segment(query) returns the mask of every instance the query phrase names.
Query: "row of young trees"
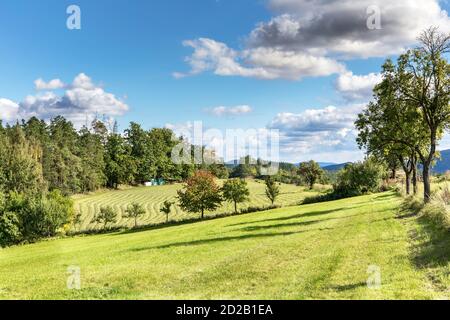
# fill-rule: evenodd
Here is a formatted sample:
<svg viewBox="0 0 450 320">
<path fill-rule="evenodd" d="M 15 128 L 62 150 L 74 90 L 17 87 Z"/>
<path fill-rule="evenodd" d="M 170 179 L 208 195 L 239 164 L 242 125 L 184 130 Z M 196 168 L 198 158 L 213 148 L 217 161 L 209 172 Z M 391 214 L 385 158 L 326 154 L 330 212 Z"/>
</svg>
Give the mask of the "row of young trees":
<svg viewBox="0 0 450 320">
<path fill-rule="evenodd" d="M 244 179 L 237 178 L 226 180 L 221 188 L 216 182 L 216 177 L 208 171 L 200 170 L 195 173 L 191 178 L 187 180 L 182 190 L 178 190 L 178 198 L 180 207 L 187 212 L 196 213 L 200 213 L 203 219 L 205 211 L 210 211 L 215 210 L 220 207 L 223 201 L 227 201 L 234 204 L 235 213 L 238 213 L 238 204 L 249 200 L 250 192 L 248 188 L 247 183 Z M 265 181 L 266 187 L 266 195 L 273 205 L 280 193 L 280 189 L 275 181 L 268 176 Z"/>
<path fill-rule="evenodd" d="M 224 201 L 228 201 L 234 205 L 234 212 L 238 214 L 238 204 L 243 203 L 249 200 L 250 192 L 247 183 L 244 179 L 237 178 L 226 180 L 221 188 L 217 183 L 216 178 L 211 172 L 204 170 L 199 170 L 191 177 L 186 181 L 183 189 L 178 191 L 178 205 L 187 212 L 201 214 L 202 220 L 205 216 L 205 212 L 215 210 L 221 206 Z M 117 222 L 118 212 L 110 206 L 100 208 L 99 214 L 97 214 L 92 221 L 103 225 L 103 229 L 107 229 L 108 224 L 113 224 Z M 128 207 L 123 217 L 133 219 L 135 228 L 138 226 L 137 220 L 140 216 L 145 214 L 145 209 L 138 203 L 132 203 Z M 272 179 L 268 177 L 265 181 L 266 185 L 266 196 L 271 202 L 273 206 L 280 193 L 280 189 L 277 183 Z M 169 216 L 175 203 L 171 201 L 164 201 L 160 210 L 166 217 L 166 222 L 169 222 Z"/>
<path fill-rule="evenodd" d="M 417 172 L 418 164 L 422 165 L 422 172 L 425 202 L 429 202 L 431 195 L 430 179 L 432 166 L 438 155 L 437 149 L 439 141 L 450 124 L 450 65 L 445 56 L 450 50 L 450 36 L 442 33 L 436 28 L 429 28 L 419 36 L 420 46 L 407 52 L 399 57 L 396 64 L 388 58 L 382 69 L 382 82 L 374 88 L 374 99 L 359 116 L 356 126 L 359 131 L 358 142 L 361 148 L 365 148 L 369 154 L 385 161 L 391 168 L 402 167 L 406 176 L 407 193 L 411 193 L 411 182 L 413 187 L 413 192 L 417 194 Z"/>
</svg>

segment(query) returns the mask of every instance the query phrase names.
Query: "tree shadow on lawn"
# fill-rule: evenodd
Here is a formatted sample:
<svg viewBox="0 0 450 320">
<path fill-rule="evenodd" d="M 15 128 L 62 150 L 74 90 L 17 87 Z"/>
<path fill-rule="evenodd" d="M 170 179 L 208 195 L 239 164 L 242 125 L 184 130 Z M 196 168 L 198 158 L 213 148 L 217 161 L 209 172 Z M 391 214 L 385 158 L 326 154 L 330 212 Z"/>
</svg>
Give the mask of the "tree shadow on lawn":
<svg viewBox="0 0 450 320">
<path fill-rule="evenodd" d="M 288 227 L 307 226 L 319 223 L 324 222 L 335 220 L 343 220 L 358 216 L 367 215 L 373 213 L 360 213 L 362 214 L 349 215 L 341 217 L 327 218 L 318 220 L 306 221 L 299 222 L 285 223 L 268 225 L 260 226 L 249 226 L 241 228 L 240 230 L 245 231 L 257 231 L 267 229 L 277 228 Z M 260 221 L 263 222 L 265 221 Z"/>
<path fill-rule="evenodd" d="M 341 208 L 339 209 L 327 210 L 319 211 L 315 211 L 307 213 L 303 213 L 290 216 L 275 218 L 261 220 L 245 222 L 227 225 L 228 227 L 237 226 L 260 223 L 265 222 L 272 222 L 289 220 L 299 218 L 303 218 L 312 217 L 330 214 L 336 212 L 344 210 L 345 209 Z"/>
<path fill-rule="evenodd" d="M 154 246 L 138 248 L 131 249 L 130 251 L 140 252 L 155 249 L 163 249 L 175 247 L 183 247 L 200 245 L 220 242 L 249 239 L 266 238 L 284 236 L 288 236 L 308 232 L 314 231 L 314 230 L 318 231 L 331 230 L 330 228 L 321 228 L 319 229 L 313 229 L 302 231 L 291 232 L 275 233 L 253 234 L 247 234 L 239 236 L 233 236 L 216 238 L 196 240 L 183 242 L 179 242 L 158 246 Z"/>
<path fill-rule="evenodd" d="M 227 225 L 227 227 L 229 227 L 247 225 L 266 222 L 272 222 L 283 221 L 300 218 L 304 218 L 321 216 L 339 212 L 341 211 L 359 209 L 357 208 L 366 207 L 369 205 L 365 205 L 357 206 L 340 208 L 328 210 L 319 211 L 315 211 L 297 214 L 296 215 L 274 218 L 261 220 L 245 222 L 234 224 Z M 342 217 L 342 218 L 355 216 L 357 215 L 347 215 L 349 216 Z M 326 221 L 326 219 L 323 219 L 319 221 Z"/>
<path fill-rule="evenodd" d="M 355 290 L 361 288 L 367 287 L 367 283 L 363 282 L 359 282 L 361 283 L 349 284 L 345 285 L 331 286 L 327 288 L 329 289 L 340 292 L 345 291 Z"/>
</svg>

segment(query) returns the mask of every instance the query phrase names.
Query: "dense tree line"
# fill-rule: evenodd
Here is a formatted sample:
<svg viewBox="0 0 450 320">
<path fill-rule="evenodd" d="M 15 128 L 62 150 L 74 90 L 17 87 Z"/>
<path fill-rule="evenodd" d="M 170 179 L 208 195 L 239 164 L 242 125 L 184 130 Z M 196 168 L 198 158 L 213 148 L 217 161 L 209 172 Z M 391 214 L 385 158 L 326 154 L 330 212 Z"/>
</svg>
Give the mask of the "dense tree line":
<svg viewBox="0 0 450 320">
<path fill-rule="evenodd" d="M 172 150 L 182 140 L 174 137 L 172 130 L 161 128 L 155 128 L 147 131 L 134 122 L 121 135 L 117 130 L 117 124 L 111 132 L 102 121 L 95 120 L 89 128 L 85 127 L 77 130 L 71 122 L 59 115 L 48 123 L 34 117 L 20 123 L 2 125 L 0 120 L 0 246 L 26 241 L 33 241 L 42 237 L 54 236 L 76 222 L 77 218 L 74 214 L 69 196 L 73 194 L 94 191 L 104 187 L 117 188 L 123 184 L 138 185 L 154 179 L 163 179 L 169 182 L 180 182 L 190 178 L 197 169 L 207 169 L 222 177 L 228 176 L 228 172 L 224 165 L 217 164 L 211 165 L 175 164 L 172 160 Z M 106 225 L 112 222 L 114 214 L 107 208 L 96 217 Z M 130 208 L 128 213 L 131 218 L 142 213 L 136 208 Z"/>
</svg>

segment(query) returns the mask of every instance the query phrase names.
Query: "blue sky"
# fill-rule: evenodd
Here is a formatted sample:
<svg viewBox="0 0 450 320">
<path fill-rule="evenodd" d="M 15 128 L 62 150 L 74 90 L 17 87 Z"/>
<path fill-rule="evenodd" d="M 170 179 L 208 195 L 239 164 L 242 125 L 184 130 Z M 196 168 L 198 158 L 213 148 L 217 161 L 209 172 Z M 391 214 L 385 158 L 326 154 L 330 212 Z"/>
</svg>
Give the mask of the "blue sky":
<svg viewBox="0 0 450 320">
<path fill-rule="evenodd" d="M 357 160 L 363 155 L 355 147 L 351 124 L 358 109 L 370 99 L 370 88 L 376 81 L 380 66 L 386 57 L 395 57 L 403 49 L 414 45 L 415 34 L 430 24 L 437 24 L 444 29 L 448 28 L 447 4 L 435 0 L 399 1 L 396 8 L 387 1 L 330 1 L 326 5 L 317 0 L 167 0 L 163 1 L 49 0 L 38 1 L 2 0 L 0 6 L 0 115 L 6 122 L 32 115 L 48 118 L 60 113 L 80 124 L 83 113 L 91 115 L 95 110 L 117 119 L 122 130 L 132 121 L 140 122 L 145 128 L 169 126 L 175 129 L 201 119 L 205 126 L 223 130 L 231 128 L 263 128 L 280 130 L 282 136 L 281 151 L 283 160 L 292 161 L 314 160 L 334 162 Z M 381 12 L 381 30 L 369 30 L 362 19 L 371 3 L 379 4 Z M 81 30 L 70 30 L 66 27 L 67 7 L 73 4 L 81 8 Z M 45 84 L 54 79 L 60 80 L 60 86 L 34 85 L 38 78 Z M 312 25 L 318 21 L 322 24 L 317 27 Z"/>
</svg>

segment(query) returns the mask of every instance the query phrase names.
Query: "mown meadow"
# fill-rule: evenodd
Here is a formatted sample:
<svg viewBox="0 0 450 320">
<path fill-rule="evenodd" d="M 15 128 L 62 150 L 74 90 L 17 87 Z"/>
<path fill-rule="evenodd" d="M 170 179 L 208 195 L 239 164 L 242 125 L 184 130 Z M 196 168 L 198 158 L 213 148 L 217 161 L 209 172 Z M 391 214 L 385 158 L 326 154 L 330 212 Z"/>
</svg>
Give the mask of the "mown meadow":
<svg viewBox="0 0 450 320">
<path fill-rule="evenodd" d="M 81 214 L 81 224 L 75 228 L 83 231 L 102 228 L 100 225 L 92 221 L 102 206 L 111 206 L 118 212 L 117 227 L 129 227 L 133 226 L 134 220 L 122 217 L 130 204 L 135 202 L 141 204 L 146 211 L 146 214 L 138 218 L 138 222 L 141 226 L 146 225 L 157 224 L 165 222 L 166 216 L 160 210 L 165 200 L 177 203 L 177 192 L 182 186 L 180 183 L 171 185 L 148 187 L 127 188 L 120 190 L 108 190 L 100 191 L 87 195 L 78 195 L 73 197 L 75 210 Z M 314 190 L 310 190 L 306 187 L 286 184 L 279 184 L 280 188 L 280 194 L 275 205 L 291 206 L 299 204 L 304 198 L 317 195 L 330 189 L 329 187 L 317 185 Z M 246 209 L 250 207 L 261 208 L 269 207 L 271 204 L 265 193 L 265 186 L 264 181 L 249 179 L 247 181 L 250 194 L 250 200 L 239 205 L 239 210 Z M 184 212 L 178 205 L 174 205 L 169 216 L 171 221 L 177 221 L 196 218 L 200 215 Z M 229 202 L 224 202 L 221 207 L 213 212 L 210 212 L 206 215 L 218 215 L 222 214 L 233 213 L 233 204 Z"/>
<path fill-rule="evenodd" d="M 299 206 L 174 226 L 162 226 L 144 231 L 127 231 L 46 241 L 30 245 L 7 248 L 0 251 L 0 299 L 399 299 L 443 299 L 449 296 L 449 233 L 438 233 L 417 217 L 402 209 L 402 199 L 391 192 L 325 203 Z M 80 290 L 68 288 L 67 283 L 74 267 L 79 268 Z M 379 271 L 380 286 L 367 286 L 375 271 Z"/>
</svg>

